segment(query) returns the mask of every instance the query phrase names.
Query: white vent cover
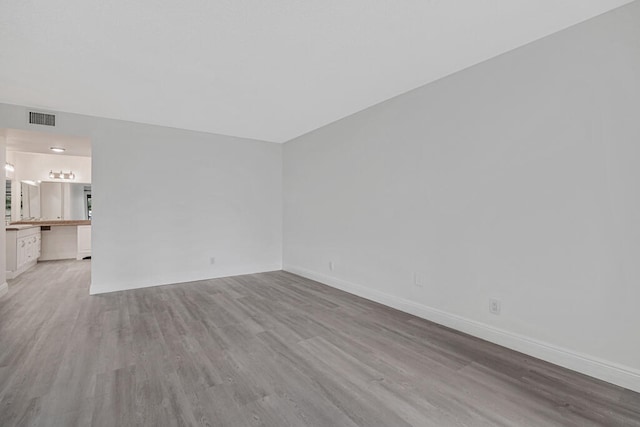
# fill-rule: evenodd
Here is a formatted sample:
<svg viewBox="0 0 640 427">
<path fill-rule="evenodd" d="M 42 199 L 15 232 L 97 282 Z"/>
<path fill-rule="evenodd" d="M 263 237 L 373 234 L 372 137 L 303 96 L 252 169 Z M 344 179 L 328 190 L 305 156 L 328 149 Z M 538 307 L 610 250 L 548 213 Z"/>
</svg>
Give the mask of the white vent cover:
<svg viewBox="0 0 640 427">
<path fill-rule="evenodd" d="M 55 115 L 46 113 L 36 112 L 29 112 L 29 123 L 32 124 L 42 125 L 49 126 L 55 126 Z"/>
</svg>

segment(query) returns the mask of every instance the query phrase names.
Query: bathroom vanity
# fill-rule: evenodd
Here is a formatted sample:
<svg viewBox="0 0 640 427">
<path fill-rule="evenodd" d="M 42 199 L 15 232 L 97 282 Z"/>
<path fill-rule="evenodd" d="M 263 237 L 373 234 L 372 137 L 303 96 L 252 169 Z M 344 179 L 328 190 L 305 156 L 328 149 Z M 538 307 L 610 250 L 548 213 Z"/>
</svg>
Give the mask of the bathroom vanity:
<svg viewBox="0 0 640 427">
<path fill-rule="evenodd" d="M 12 225 L 6 227 L 6 252 L 7 262 L 6 271 L 7 279 L 13 279 L 36 264 L 41 255 L 41 231 L 40 226 L 28 225 Z"/>
<path fill-rule="evenodd" d="M 53 182 L 15 181 L 7 180 L 7 202 L 4 219 L 10 223 L 6 226 L 7 278 L 12 279 L 34 266 L 38 261 L 48 261 L 74 259 L 79 260 L 91 258 L 91 189 L 90 184 L 63 182 Z M 11 222 L 11 218 L 22 218 L 23 219 Z"/>
<path fill-rule="evenodd" d="M 23 225 L 36 226 L 41 229 L 41 249 L 40 260 L 43 261 L 67 259 L 76 259 L 80 260 L 91 256 L 91 220 L 37 220 L 27 221 L 23 220 L 12 224 L 11 226 L 21 226 Z"/>
</svg>

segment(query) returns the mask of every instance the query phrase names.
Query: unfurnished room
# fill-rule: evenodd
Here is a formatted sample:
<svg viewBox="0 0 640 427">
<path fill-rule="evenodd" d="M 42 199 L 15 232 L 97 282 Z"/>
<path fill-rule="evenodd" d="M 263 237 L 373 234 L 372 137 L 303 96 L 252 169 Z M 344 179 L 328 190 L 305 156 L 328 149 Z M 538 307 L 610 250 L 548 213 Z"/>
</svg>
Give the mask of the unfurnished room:
<svg viewBox="0 0 640 427">
<path fill-rule="evenodd" d="M 0 0 L 0 163 L 4 163 L 5 225 L 0 236 L 0 426 L 344 426 L 348 427 L 565 426 L 640 426 L 640 0 L 502 0 L 192 1 Z"/>
</svg>

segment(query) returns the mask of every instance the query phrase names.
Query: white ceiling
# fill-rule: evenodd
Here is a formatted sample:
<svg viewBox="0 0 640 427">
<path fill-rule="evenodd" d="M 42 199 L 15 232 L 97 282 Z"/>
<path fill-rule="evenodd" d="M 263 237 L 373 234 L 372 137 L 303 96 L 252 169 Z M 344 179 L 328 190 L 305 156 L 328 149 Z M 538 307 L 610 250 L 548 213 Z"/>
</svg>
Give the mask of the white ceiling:
<svg viewBox="0 0 640 427">
<path fill-rule="evenodd" d="M 0 0 L 0 102 L 279 142 L 283 142 L 382 101 L 622 5 L 631 0 L 277 0 L 109 0 Z"/>
<path fill-rule="evenodd" d="M 4 136 L 6 140 L 7 151 L 18 152 L 24 152 L 76 156 L 91 157 L 91 144 L 89 138 L 83 137 L 57 135 L 48 133 L 11 129 L 0 129 L 0 136 Z M 55 153 L 50 150 L 51 147 L 58 147 L 65 148 L 65 153 Z"/>
</svg>

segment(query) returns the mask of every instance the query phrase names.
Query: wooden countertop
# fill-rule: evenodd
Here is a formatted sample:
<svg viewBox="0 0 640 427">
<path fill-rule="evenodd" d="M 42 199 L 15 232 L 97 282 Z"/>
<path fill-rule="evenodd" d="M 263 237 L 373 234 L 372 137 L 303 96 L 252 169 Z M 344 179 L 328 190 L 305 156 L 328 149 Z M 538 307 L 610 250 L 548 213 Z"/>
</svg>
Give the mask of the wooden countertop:
<svg viewBox="0 0 640 427">
<path fill-rule="evenodd" d="M 44 226 L 70 226 L 87 225 L 91 225 L 91 220 L 34 220 L 30 221 L 27 220 L 23 221 L 12 222 L 7 228 L 9 231 L 13 225 L 21 225 Z"/>
</svg>

